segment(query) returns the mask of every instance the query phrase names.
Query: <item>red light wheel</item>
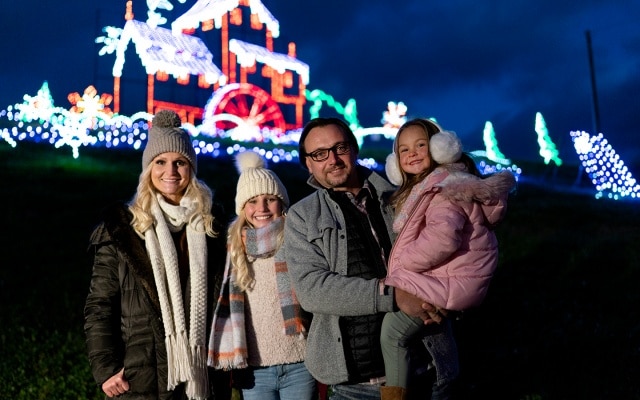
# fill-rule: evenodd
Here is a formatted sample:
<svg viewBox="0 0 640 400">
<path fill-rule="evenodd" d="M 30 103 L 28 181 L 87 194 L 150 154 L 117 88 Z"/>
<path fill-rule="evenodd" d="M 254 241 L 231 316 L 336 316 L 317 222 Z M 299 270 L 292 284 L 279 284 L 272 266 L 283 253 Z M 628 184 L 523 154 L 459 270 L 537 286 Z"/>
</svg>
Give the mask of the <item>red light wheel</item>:
<svg viewBox="0 0 640 400">
<path fill-rule="evenodd" d="M 241 118 L 246 124 L 264 129 L 268 129 L 276 135 L 284 133 L 286 129 L 286 122 L 279 106 L 268 93 L 259 87 L 248 83 L 234 83 L 225 86 L 215 92 L 210 99 L 205 108 L 204 119 L 213 116 L 221 114 L 230 114 Z M 232 121 L 220 120 L 214 123 L 218 129 L 228 130 L 238 125 Z"/>
</svg>

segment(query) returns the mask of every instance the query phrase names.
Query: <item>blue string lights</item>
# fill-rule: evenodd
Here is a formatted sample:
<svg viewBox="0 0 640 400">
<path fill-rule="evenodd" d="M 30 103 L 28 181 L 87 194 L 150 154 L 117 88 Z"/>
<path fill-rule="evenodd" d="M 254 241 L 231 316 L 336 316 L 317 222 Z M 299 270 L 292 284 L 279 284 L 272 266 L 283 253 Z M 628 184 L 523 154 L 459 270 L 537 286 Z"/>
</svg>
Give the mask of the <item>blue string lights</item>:
<svg viewBox="0 0 640 400">
<path fill-rule="evenodd" d="M 570 134 L 581 163 L 584 168 L 586 173 L 597 190 L 596 198 L 600 198 L 604 197 L 615 200 L 626 199 L 640 199 L 640 186 L 636 180 L 632 175 L 625 164 L 601 132 L 595 136 L 583 131 L 572 131 Z"/>
</svg>

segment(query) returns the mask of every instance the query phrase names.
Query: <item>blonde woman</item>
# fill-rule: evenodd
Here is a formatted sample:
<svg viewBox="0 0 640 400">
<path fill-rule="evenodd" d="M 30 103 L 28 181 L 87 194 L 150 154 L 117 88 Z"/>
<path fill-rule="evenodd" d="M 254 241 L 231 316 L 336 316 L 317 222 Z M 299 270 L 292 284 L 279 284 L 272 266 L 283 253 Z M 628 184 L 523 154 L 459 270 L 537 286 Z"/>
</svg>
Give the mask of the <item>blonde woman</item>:
<svg viewBox="0 0 640 400">
<path fill-rule="evenodd" d="M 93 268 L 89 292 L 85 305 L 85 331 L 88 354 L 94 379 L 108 398 L 131 399 L 208 399 L 211 393 L 209 372 L 206 363 L 206 338 L 212 310 L 208 306 L 215 297 L 215 278 L 220 275 L 225 254 L 223 224 L 213 212 L 213 195 L 208 186 L 196 178 L 197 158 L 188 133 L 180 127 L 179 115 L 170 111 L 161 111 L 154 117 L 142 159 L 142 171 L 136 193 L 129 204 L 115 204 L 104 211 L 103 220 L 92 234 L 90 250 L 93 258 Z M 215 398 L 230 398 L 229 384 L 221 382 L 216 389 Z M 218 374 L 214 377 L 224 379 L 224 375 Z"/>
</svg>

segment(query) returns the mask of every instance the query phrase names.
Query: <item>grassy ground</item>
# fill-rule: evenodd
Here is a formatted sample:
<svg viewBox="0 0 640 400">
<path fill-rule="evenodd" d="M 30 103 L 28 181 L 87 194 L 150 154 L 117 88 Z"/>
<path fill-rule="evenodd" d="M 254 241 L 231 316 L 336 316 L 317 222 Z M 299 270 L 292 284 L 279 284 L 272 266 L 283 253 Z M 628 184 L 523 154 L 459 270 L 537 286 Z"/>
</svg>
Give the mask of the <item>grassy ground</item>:
<svg viewBox="0 0 640 400">
<path fill-rule="evenodd" d="M 507 220 L 497 229 L 501 246 L 500 264 L 485 304 L 456 323 L 462 358 L 464 398 L 533 399 L 627 399 L 640 398 L 637 378 L 640 374 L 640 292 L 636 287 L 640 279 L 640 203 L 600 201 L 588 196 L 548 190 L 548 185 L 522 183 L 511 201 Z M 0 392 L 5 399 L 100 399 L 88 369 L 82 330 L 82 311 L 91 269 L 85 254 L 90 229 L 98 222 L 100 209 L 114 200 L 128 200 L 136 188 L 141 156 L 140 152 L 84 148 L 79 159 L 73 159 L 69 151 L 45 145 L 19 143 L 17 150 L 0 141 L 0 180 L 3 186 L 0 203 L 5 211 L 0 236 L 3 263 L 0 272 Z M 232 213 L 237 174 L 231 162 L 202 157 L 199 176 L 217 191 L 218 199 Z M 294 202 L 308 192 L 305 173 L 297 165 L 272 165 L 282 178 Z M 536 171 L 538 182 L 553 179 L 557 171 Z M 576 170 L 562 171 L 571 179 Z"/>
</svg>

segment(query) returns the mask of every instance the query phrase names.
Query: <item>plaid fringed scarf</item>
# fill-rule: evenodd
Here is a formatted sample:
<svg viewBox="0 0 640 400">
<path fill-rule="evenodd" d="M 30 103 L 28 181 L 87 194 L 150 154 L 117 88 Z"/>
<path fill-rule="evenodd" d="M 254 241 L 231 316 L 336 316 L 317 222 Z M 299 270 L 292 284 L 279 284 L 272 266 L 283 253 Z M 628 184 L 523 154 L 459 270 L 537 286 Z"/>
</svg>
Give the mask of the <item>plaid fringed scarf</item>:
<svg viewBox="0 0 640 400">
<path fill-rule="evenodd" d="M 231 265 L 229 254 L 227 257 L 221 293 L 215 309 L 209 343 L 208 360 L 208 365 L 217 369 L 229 370 L 247 367 L 247 350 L 244 311 L 245 294 L 235 285 L 235 272 Z M 255 229 L 247 228 L 245 232 L 245 246 L 247 253 L 247 257 L 250 261 L 259 258 L 274 257 L 274 269 L 279 297 L 284 321 L 284 332 L 288 335 L 305 335 L 307 326 L 306 313 L 301 309 L 292 287 L 286 263 L 283 258 L 283 252 L 276 253 L 278 234 L 284 227 L 284 219 L 280 218 L 265 227 Z"/>
</svg>

